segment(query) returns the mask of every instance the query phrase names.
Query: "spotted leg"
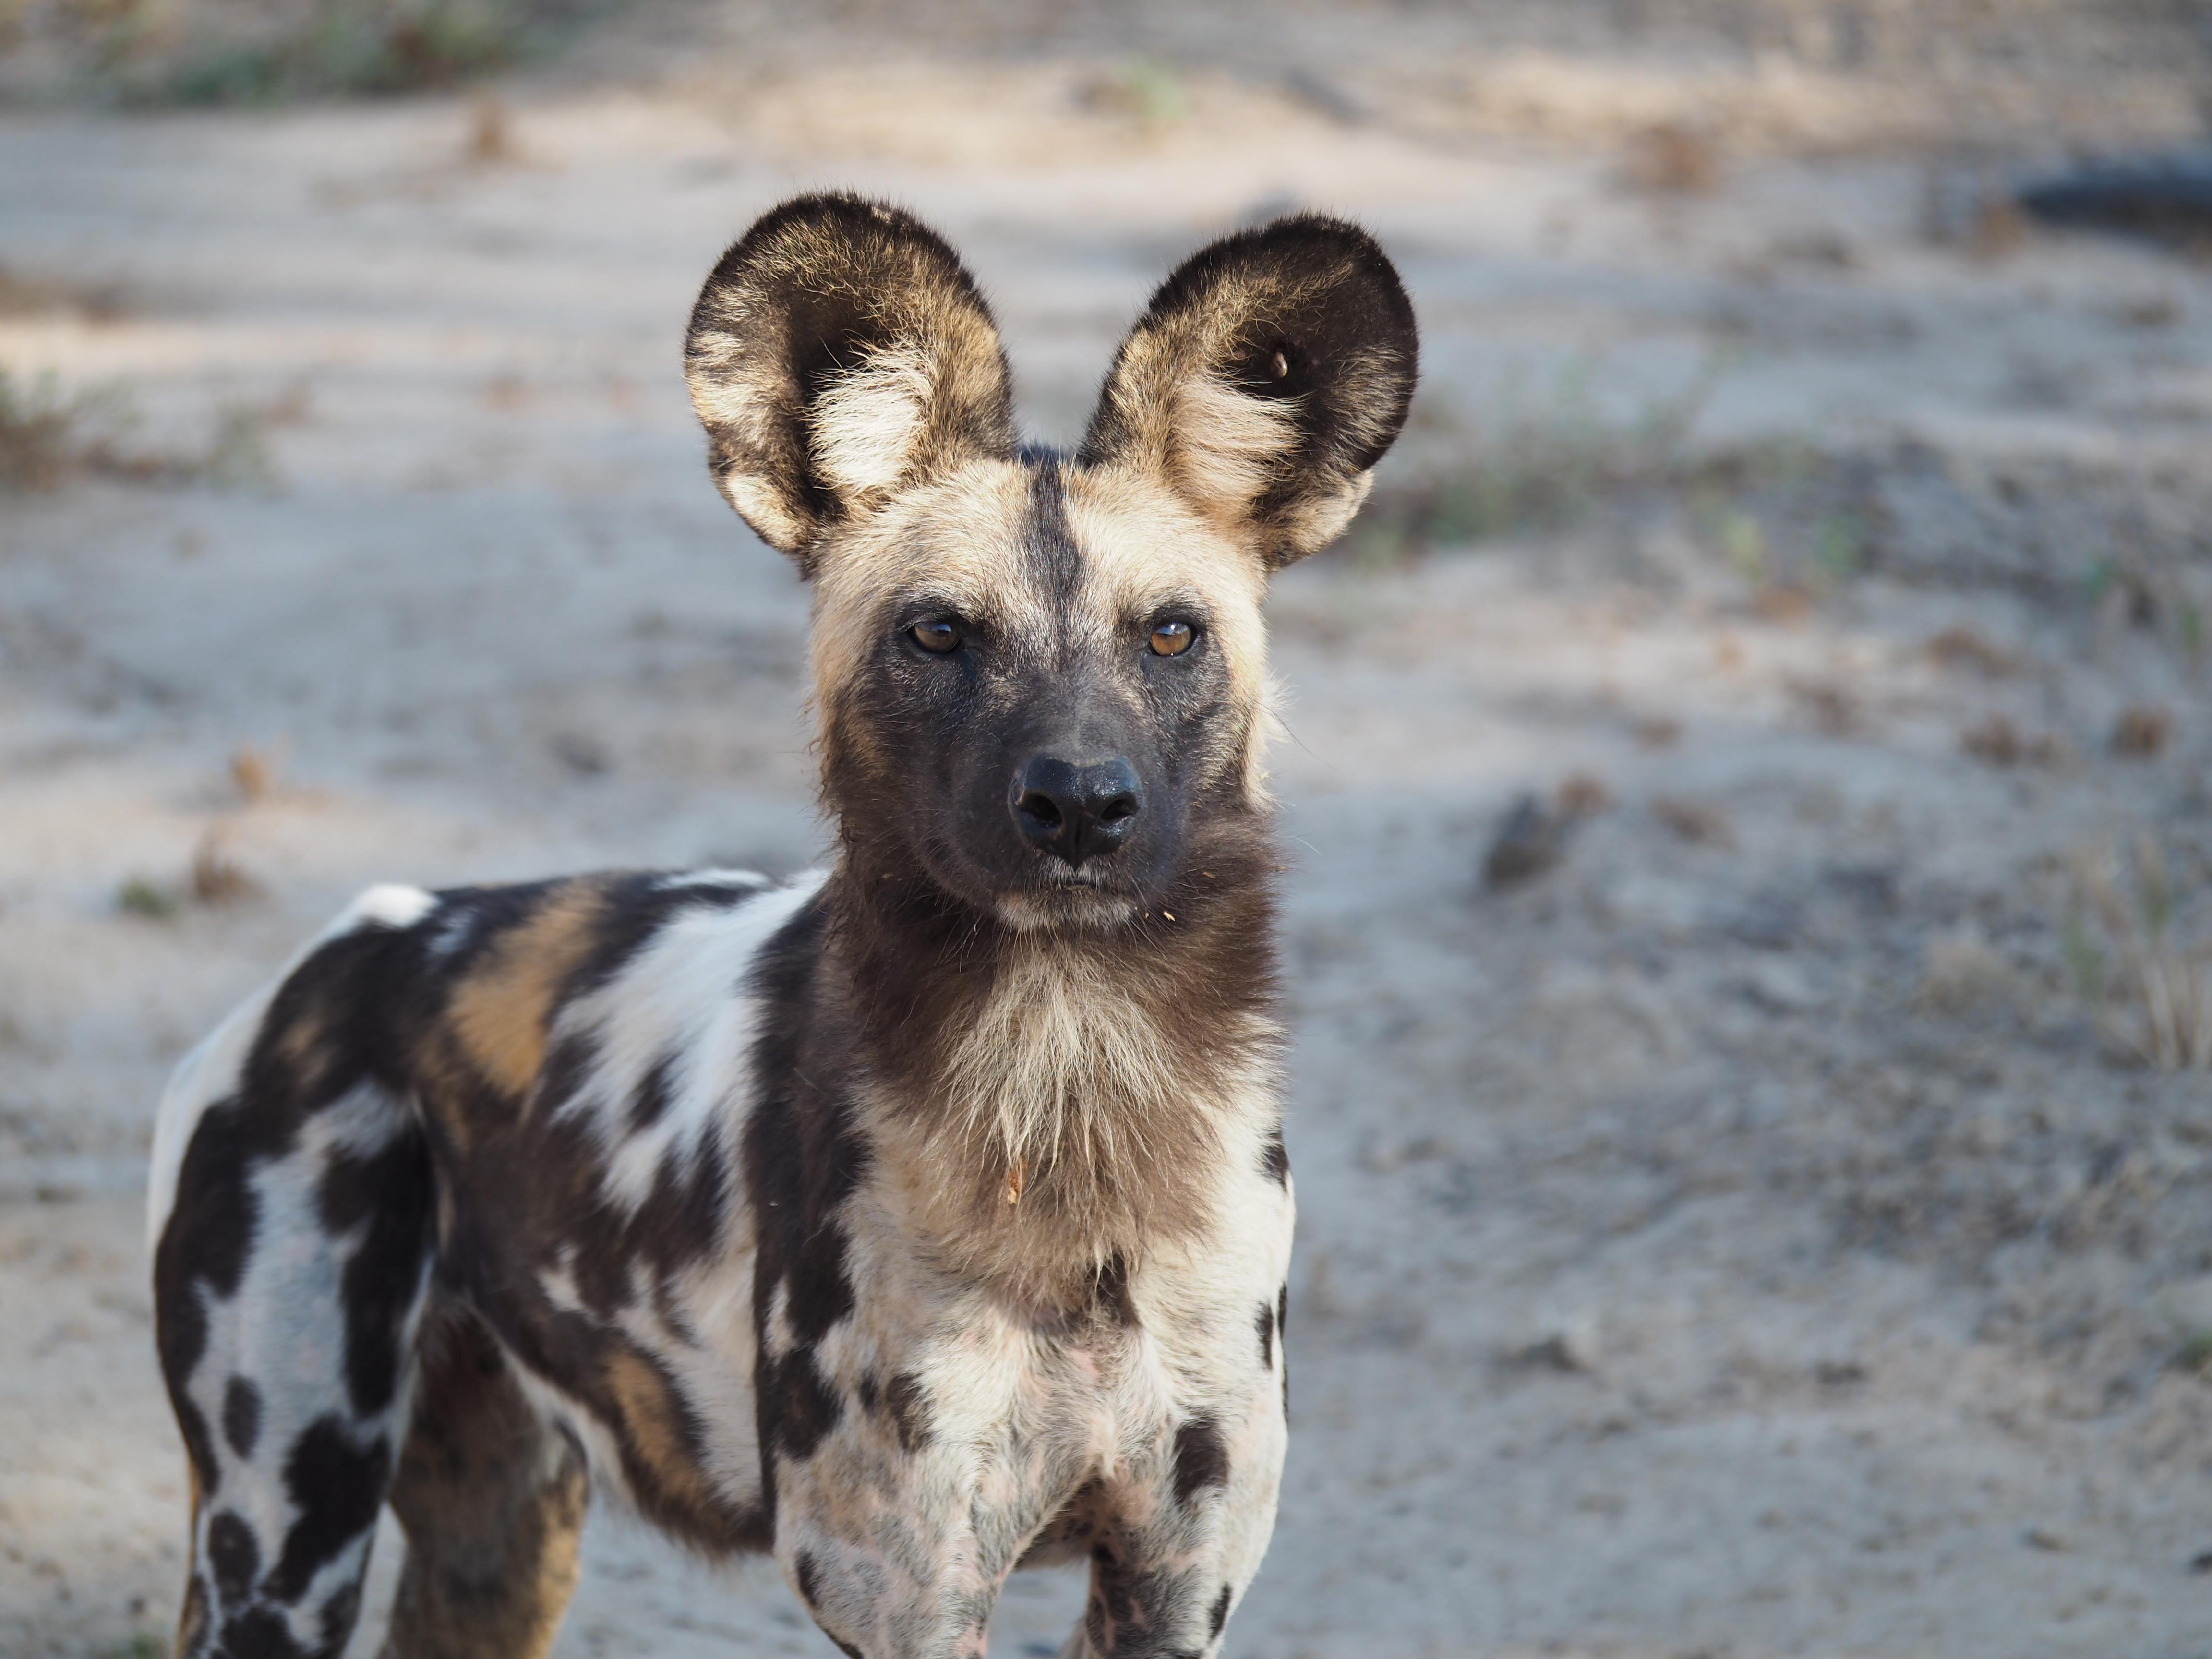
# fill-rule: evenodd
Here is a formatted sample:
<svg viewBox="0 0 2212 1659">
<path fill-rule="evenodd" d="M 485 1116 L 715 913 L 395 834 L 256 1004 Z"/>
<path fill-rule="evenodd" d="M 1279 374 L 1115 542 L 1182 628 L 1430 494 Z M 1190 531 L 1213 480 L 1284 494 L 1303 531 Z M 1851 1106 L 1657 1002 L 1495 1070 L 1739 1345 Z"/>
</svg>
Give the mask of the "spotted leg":
<svg viewBox="0 0 2212 1659">
<path fill-rule="evenodd" d="M 1214 1411 L 1193 1415 L 1177 1429 L 1162 1478 L 1104 1494 L 1104 1506 L 1117 1517 L 1094 1534 L 1091 1587 L 1083 1620 L 1063 1647 L 1060 1659 L 1206 1659 L 1218 1652 L 1230 1613 L 1259 1565 L 1273 1528 L 1285 1440 L 1279 1395 L 1252 1398 L 1243 1424 L 1232 1429 Z"/>
<path fill-rule="evenodd" d="M 270 1067 L 249 1065 L 237 1091 L 208 1103 L 193 1125 L 155 1254 L 155 1302 L 161 1361 L 191 1462 L 196 1497 L 190 1578 L 178 1646 L 179 1659 L 321 1659 L 340 1653 L 356 1620 L 362 1576 L 406 1413 L 413 1339 L 429 1265 L 431 1178 L 425 1146 L 402 1104 L 365 1081 L 319 1104 L 269 1086 Z"/>
</svg>

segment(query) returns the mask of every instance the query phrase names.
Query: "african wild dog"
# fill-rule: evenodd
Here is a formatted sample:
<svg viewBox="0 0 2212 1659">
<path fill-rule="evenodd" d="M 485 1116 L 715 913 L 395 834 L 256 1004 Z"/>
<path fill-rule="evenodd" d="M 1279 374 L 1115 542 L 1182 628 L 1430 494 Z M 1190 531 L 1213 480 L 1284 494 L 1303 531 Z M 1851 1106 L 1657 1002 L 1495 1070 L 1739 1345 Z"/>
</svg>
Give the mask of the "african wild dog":
<svg viewBox="0 0 2212 1659">
<path fill-rule="evenodd" d="M 781 886 L 742 872 L 602 875 L 490 890 L 374 889 L 181 1065 L 161 1106 L 150 1206 L 160 1355 L 195 1478 L 183 1656 L 335 1655 L 354 1624 L 374 1520 L 388 1498 L 409 1540 L 388 1655 L 543 1655 L 574 1586 L 588 1478 L 702 1552 L 770 1551 L 821 1627 L 849 1655 L 975 1656 L 1009 1570 L 1088 1557 L 1092 1589 L 1067 1656 L 1209 1655 L 1268 1541 L 1286 1433 L 1283 1326 L 1293 1203 L 1279 1126 L 1261 599 L 1270 573 L 1336 536 L 1403 421 L 1416 369 L 1413 317 L 1391 264 L 1357 228 L 1302 216 L 1220 240 L 1170 276 L 1121 348 L 1080 449 L 1070 457 L 1016 444 L 1007 368 L 986 304 L 951 250 L 905 213 L 846 196 L 812 196 L 770 212 L 715 267 L 690 319 L 688 375 L 722 492 L 813 583 L 813 674 L 835 868 Z"/>
</svg>

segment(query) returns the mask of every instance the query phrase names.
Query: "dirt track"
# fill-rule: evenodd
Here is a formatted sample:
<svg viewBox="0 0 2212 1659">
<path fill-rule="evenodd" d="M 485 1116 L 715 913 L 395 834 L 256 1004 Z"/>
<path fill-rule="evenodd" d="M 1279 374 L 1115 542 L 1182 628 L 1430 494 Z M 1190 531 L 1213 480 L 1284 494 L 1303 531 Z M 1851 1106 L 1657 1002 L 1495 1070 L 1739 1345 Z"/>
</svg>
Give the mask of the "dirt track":
<svg viewBox="0 0 2212 1659">
<path fill-rule="evenodd" d="M 137 1210 L 153 1095 L 181 1048 L 359 885 L 718 859 L 793 871 L 817 854 L 800 699 L 805 593 L 714 496 L 678 373 L 681 319 L 720 246 L 781 193 L 830 180 L 898 196 L 950 234 L 1000 307 L 1033 431 L 1072 436 L 1120 330 L 1173 258 L 1218 228 L 1297 203 L 1356 213 L 1399 252 L 1424 322 L 1426 388 L 1413 432 L 1350 548 L 1283 578 L 1272 608 L 1288 714 L 1274 769 L 1285 812 L 1302 1256 L 1291 1297 L 1295 1450 L 1274 1553 L 1231 1632 L 1234 1656 L 2057 1656 L 2179 1659 L 2211 1648 L 2212 1389 L 2192 1370 L 2212 1322 L 2212 1090 L 2130 1056 L 2126 988 L 2091 1007 L 2082 951 L 2122 952 L 2070 861 L 2154 839 L 2192 940 L 2212 867 L 2200 617 L 2212 613 L 2212 275 L 2181 257 L 2020 228 L 1977 193 L 2035 140 L 1964 165 L 1911 76 L 1702 75 L 1655 49 L 1515 58 L 1495 122 L 1435 89 L 1449 41 L 1384 12 L 1285 36 L 1297 72 L 1018 62 L 982 52 L 818 69 L 808 43 L 637 27 L 505 93 L 499 119 L 453 99 L 224 114 L 0 113 L 0 366 L 129 387 L 131 455 L 172 457 L 166 483 L 82 477 L 0 507 L 0 1652 L 90 1659 L 166 1626 L 180 1569 L 182 1467 L 154 1371 Z M 770 1570 L 713 1575 L 615 1522 L 599 1525 L 562 1655 L 826 1652 Z M 1524 793 L 1553 815 L 1570 785 L 1557 864 L 1499 891 L 1480 876 L 1495 827 Z M 2126 100 L 2073 99 L 2125 136 L 2167 137 L 2189 78 L 2137 53 Z M 1080 1590 L 1042 1577 L 1010 1596 L 994 1651 L 1054 1652 Z M 1686 158 L 1637 137 L 1719 88 L 1740 101 Z M 1528 107 L 1551 110 L 1539 145 L 1499 136 Z"/>
</svg>

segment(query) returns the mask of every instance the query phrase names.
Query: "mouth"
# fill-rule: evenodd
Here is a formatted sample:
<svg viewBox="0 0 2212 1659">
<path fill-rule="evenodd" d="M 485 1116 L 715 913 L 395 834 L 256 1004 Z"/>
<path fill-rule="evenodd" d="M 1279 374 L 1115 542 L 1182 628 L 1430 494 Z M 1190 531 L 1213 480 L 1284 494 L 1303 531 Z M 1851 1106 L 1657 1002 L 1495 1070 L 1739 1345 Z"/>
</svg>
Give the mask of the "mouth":
<svg viewBox="0 0 2212 1659">
<path fill-rule="evenodd" d="M 994 906 L 1000 920 L 1008 927 L 1024 932 L 1072 928 L 1103 930 L 1126 924 L 1136 917 L 1139 907 L 1134 896 L 1105 890 L 1095 878 L 1078 872 L 1064 878 L 1043 882 L 1034 887 L 1003 891 Z"/>
<path fill-rule="evenodd" d="M 1018 878 L 1002 886 L 994 896 L 994 908 L 1006 925 L 1026 930 L 1057 927 L 1106 928 L 1133 920 L 1139 909 L 1141 896 L 1116 860 L 1093 860 L 1073 866 L 1055 858 L 1041 856 L 1032 860 Z"/>
</svg>

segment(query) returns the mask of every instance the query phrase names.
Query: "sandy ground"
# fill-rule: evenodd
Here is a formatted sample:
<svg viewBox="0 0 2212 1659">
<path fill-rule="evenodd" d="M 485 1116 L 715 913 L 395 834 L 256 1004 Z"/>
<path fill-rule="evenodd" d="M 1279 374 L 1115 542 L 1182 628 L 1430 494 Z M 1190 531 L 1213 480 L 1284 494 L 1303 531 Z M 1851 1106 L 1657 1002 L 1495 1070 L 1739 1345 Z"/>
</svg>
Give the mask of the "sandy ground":
<svg viewBox="0 0 2212 1659">
<path fill-rule="evenodd" d="M 1285 807 L 1302 1249 L 1291 1297 L 1294 1446 L 1274 1551 L 1231 1632 L 1233 1656 L 2201 1656 L 2212 1649 L 2212 1389 L 2191 1370 L 2212 1318 L 2212 1091 L 2127 1052 L 2128 988 L 2093 1008 L 2083 953 L 2118 954 L 2069 870 L 2089 849 L 2161 848 L 2187 938 L 2212 866 L 2202 659 L 2212 448 L 2212 273 L 2155 249 L 2038 234 L 1980 210 L 1948 149 L 1748 140 L 1653 194 L 1603 119 L 1604 88 L 1700 85 L 1634 59 L 1581 103 L 1589 143 L 1516 143 L 1413 102 L 1332 101 L 1292 82 L 1191 75 L 1167 108 L 1135 72 L 963 59 L 768 75 L 727 39 L 641 32 L 599 50 L 623 71 L 509 87 L 497 122 L 458 100 L 131 118 L 62 109 L 0 115 L 0 256 L 27 297 L 0 319 L 0 364 L 127 390 L 143 453 L 197 454 L 228 418 L 246 464 L 167 485 L 84 478 L 0 502 L 0 1653 L 73 1658 L 159 1651 L 181 1574 L 182 1463 L 154 1369 L 137 1207 L 153 1097 L 181 1049 L 356 887 L 712 860 L 794 871 L 817 854 L 800 697 L 805 593 L 710 489 L 678 374 L 680 327 L 701 273 L 753 214 L 799 185 L 843 182 L 908 201 L 963 248 L 1001 312 L 1033 431 L 1070 438 L 1120 330 L 1174 257 L 1218 229 L 1297 203 L 1355 212 L 1398 252 L 1423 317 L 1427 391 L 1366 532 L 1279 583 L 1273 610 L 1288 714 L 1275 770 Z M 827 1652 L 770 1570 L 709 1571 L 602 1516 L 561 1655 Z M 1455 480 L 1516 499 L 1581 480 L 1529 525 L 1422 556 L 1389 532 Z M 1498 890 L 1480 869 L 1513 801 L 1574 804 L 1556 866 Z M 994 1651 L 1051 1653 L 1080 1589 L 1055 1576 L 1017 1581 Z M 2158 137 L 2173 87 L 2145 70 L 2138 131 Z M 1380 12 L 1345 58 L 1378 93 Z"/>
</svg>

